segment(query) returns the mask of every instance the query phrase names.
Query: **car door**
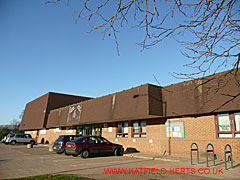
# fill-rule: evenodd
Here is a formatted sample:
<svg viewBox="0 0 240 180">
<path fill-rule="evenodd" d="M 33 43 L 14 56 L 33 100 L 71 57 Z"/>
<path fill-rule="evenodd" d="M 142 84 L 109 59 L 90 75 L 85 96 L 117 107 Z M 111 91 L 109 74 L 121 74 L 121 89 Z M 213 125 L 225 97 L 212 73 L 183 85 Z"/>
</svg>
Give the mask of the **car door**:
<svg viewBox="0 0 240 180">
<path fill-rule="evenodd" d="M 87 142 L 86 147 L 89 149 L 90 153 L 97 154 L 101 153 L 100 152 L 100 148 L 98 140 L 96 137 L 89 137 L 88 141 Z"/>
<path fill-rule="evenodd" d="M 22 142 L 25 143 L 29 143 L 29 137 L 26 135 L 22 135 Z"/>
<path fill-rule="evenodd" d="M 98 139 L 100 146 L 99 151 L 104 154 L 108 154 L 113 152 L 112 144 L 104 138 L 102 137 L 98 137 Z"/>
<path fill-rule="evenodd" d="M 22 143 L 23 141 L 23 135 L 17 135 L 16 134 L 15 139 L 17 143 Z"/>
</svg>

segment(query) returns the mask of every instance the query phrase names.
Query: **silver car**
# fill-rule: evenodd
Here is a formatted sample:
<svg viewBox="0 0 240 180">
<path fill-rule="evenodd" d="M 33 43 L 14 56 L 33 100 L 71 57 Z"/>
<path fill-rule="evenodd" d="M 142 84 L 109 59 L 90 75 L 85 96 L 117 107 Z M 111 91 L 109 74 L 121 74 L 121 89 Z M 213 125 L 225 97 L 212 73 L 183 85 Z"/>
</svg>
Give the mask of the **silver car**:
<svg viewBox="0 0 240 180">
<path fill-rule="evenodd" d="M 16 134 L 12 135 L 8 137 L 7 138 L 5 142 L 7 144 L 15 145 L 17 143 L 30 144 L 34 145 L 32 144 L 35 144 L 35 140 L 30 136 L 32 135 L 24 134 Z"/>
<path fill-rule="evenodd" d="M 8 144 L 6 142 L 6 141 L 9 137 L 13 137 L 15 135 L 11 133 L 7 135 L 2 139 L 2 143 Z"/>
</svg>

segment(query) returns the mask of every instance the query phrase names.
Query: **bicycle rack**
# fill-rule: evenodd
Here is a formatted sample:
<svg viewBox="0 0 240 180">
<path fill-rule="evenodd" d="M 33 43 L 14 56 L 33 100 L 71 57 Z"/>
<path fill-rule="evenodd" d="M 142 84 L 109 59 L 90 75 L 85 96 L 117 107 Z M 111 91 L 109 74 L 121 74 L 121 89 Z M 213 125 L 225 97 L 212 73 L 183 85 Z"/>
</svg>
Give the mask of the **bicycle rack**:
<svg viewBox="0 0 240 180">
<path fill-rule="evenodd" d="M 206 146 L 206 155 L 207 167 L 209 167 L 208 158 L 208 152 L 213 152 L 213 166 L 215 166 L 215 154 L 213 145 L 210 143 Z M 210 145 L 212 148 L 210 151 L 208 148 Z"/>
<path fill-rule="evenodd" d="M 230 152 L 231 164 L 231 168 L 233 168 L 233 164 L 232 153 L 232 149 L 230 145 L 228 144 L 227 144 L 224 149 L 224 153 L 225 163 L 225 168 L 227 171 L 227 165 L 226 154 L 229 154 Z M 228 146 L 230 150 L 228 151 L 226 150 L 227 148 Z"/>
<path fill-rule="evenodd" d="M 193 163 L 192 160 L 193 162 L 192 157 L 192 151 L 197 151 L 197 162 L 199 165 L 199 156 L 198 145 L 196 143 L 192 143 L 190 147 L 191 149 L 190 148 L 191 153 L 190 151 L 191 157 L 191 165 L 193 165 Z M 192 147 L 194 144 L 196 147 L 194 150 Z"/>
</svg>

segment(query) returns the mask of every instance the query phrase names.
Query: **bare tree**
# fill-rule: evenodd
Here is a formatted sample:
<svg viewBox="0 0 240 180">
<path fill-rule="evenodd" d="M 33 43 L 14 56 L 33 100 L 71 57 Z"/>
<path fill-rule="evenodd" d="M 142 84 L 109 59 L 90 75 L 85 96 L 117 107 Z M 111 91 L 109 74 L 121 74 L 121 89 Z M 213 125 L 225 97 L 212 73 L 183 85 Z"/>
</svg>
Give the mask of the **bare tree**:
<svg viewBox="0 0 240 180">
<path fill-rule="evenodd" d="M 10 122 L 11 128 L 14 132 L 17 132 L 19 129 L 20 121 L 16 119 L 14 119 Z"/>
<path fill-rule="evenodd" d="M 194 73 L 188 74 L 179 73 L 178 75 L 183 75 L 190 78 L 194 75 L 200 74 L 204 75 L 209 71 L 216 72 L 219 68 L 230 64 L 236 71 L 239 65 L 240 57 L 239 44 L 240 46 L 240 2 L 237 0 L 153 0 L 116 0 L 112 1 L 108 0 L 102 1 L 80 0 L 81 9 L 73 11 L 75 23 L 84 20 L 88 23 L 91 32 L 99 29 L 103 29 L 103 36 L 113 34 L 116 42 L 117 50 L 119 54 L 117 35 L 117 30 L 122 27 L 126 26 L 138 29 L 144 29 L 145 34 L 141 42 L 137 43 L 142 47 L 142 50 L 156 45 L 165 39 L 171 37 L 184 46 L 186 50 L 183 55 L 193 60 L 185 65 L 197 69 Z M 56 3 L 65 0 L 57 0 L 55 1 L 48 1 L 45 3 Z M 70 0 L 65 1 L 69 4 Z"/>
<path fill-rule="evenodd" d="M 24 110 L 23 109 L 20 115 L 19 114 L 19 119 L 22 120 L 24 114 Z"/>
<path fill-rule="evenodd" d="M 90 32 L 102 29 L 103 37 L 113 35 L 116 43 L 116 48 L 119 55 L 119 48 L 117 34 L 120 29 L 126 27 L 134 28 L 145 32 L 141 41 L 137 43 L 143 50 L 155 46 L 159 43 L 168 38 L 173 38 L 185 48 L 185 51 L 180 53 L 191 60 L 183 66 L 193 68 L 192 73 L 179 72 L 171 74 L 177 78 L 190 79 L 203 76 L 209 73 L 215 73 L 225 66 L 230 70 L 218 78 L 220 79 L 228 74 L 235 76 L 236 83 L 240 84 L 239 79 L 236 77 L 238 73 L 240 58 L 240 1 L 236 0 L 116 0 L 112 1 L 108 0 L 99 1 L 87 0 L 79 0 L 80 9 L 73 11 L 75 22 L 85 21 L 89 24 Z M 58 0 L 54 1 L 46 1 L 46 4 L 51 3 L 57 3 L 65 0 Z M 210 82 L 216 78 L 204 80 L 204 83 Z M 72 1 L 66 0 L 67 4 Z M 214 88 L 219 90 L 219 87 Z"/>
</svg>

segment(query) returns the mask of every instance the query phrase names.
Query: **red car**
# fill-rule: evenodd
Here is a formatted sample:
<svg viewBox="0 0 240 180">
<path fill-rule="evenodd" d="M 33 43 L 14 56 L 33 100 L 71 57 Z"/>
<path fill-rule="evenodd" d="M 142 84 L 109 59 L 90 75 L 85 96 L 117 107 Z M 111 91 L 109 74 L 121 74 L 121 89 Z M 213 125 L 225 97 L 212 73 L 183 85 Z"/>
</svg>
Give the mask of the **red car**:
<svg viewBox="0 0 240 180">
<path fill-rule="evenodd" d="M 114 144 L 102 137 L 92 136 L 87 136 L 85 137 L 80 137 L 76 139 L 71 142 L 67 142 L 65 149 L 66 153 L 66 154 L 76 156 L 80 155 L 83 158 L 87 158 L 91 155 L 104 154 L 113 154 L 116 156 L 120 155 L 122 154 L 124 150 L 122 146 L 123 145 L 115 144 Z"/>
</svg>

